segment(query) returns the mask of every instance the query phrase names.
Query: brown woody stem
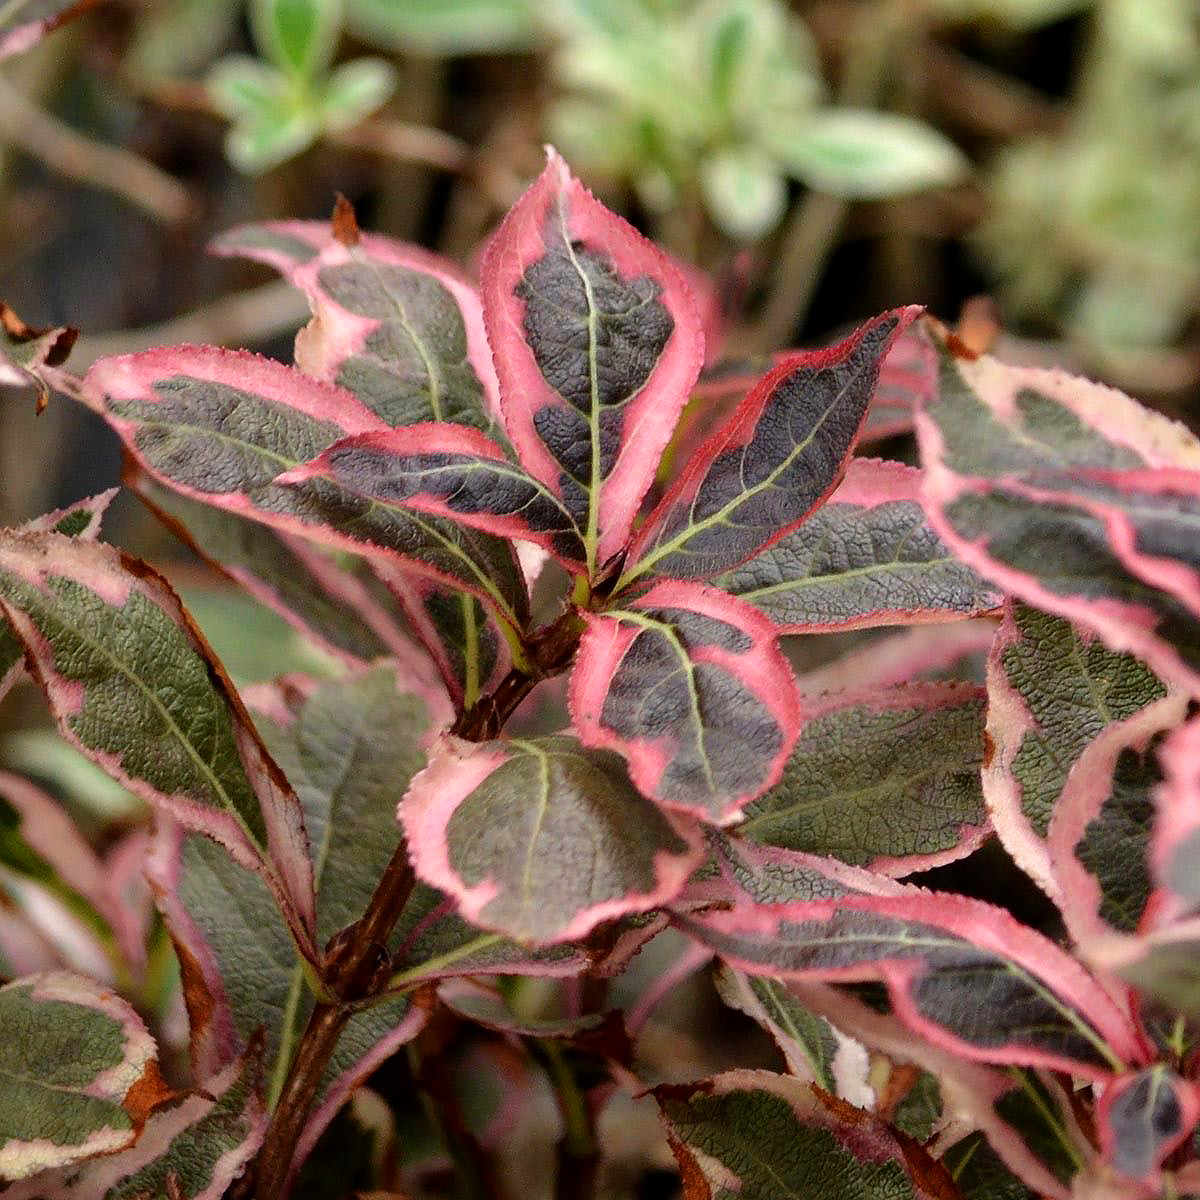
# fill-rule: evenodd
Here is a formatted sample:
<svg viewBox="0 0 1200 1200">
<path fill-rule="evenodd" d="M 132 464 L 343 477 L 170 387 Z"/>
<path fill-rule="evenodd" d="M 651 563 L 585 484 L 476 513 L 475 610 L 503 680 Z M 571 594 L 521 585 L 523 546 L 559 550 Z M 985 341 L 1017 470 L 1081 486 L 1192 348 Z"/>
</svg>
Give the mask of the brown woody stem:
<svg viewBox="0 0 1200 1200">
<path fill-rule="evenodd" d="M 411 892 L 414 878 L 405 843 L 401 841 L 382 875 L 362 918 L 335 937 L 327 948 L 321 979 L 333 998 L 318 1002 L 302 1035 L 262 1146 L 254 1165 L 234 1195 L 259 1200 L 278 1200 L 290 1172 L 296 1144 L 317 1094 L 318 1087 L 344 1027 L 354 1011 L 354 1002 L 382 992 L 389 978 L 386 944 Z"/>
</svg>

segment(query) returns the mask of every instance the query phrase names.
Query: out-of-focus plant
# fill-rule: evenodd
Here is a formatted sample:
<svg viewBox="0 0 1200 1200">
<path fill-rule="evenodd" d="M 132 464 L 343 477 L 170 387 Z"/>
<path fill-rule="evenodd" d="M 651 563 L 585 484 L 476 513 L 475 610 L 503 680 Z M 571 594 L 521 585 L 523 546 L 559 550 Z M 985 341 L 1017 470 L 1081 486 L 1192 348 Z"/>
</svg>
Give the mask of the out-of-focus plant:
<svg viewBox="0 0 1200 1200">
<path fill-rule="evenodd" d="M 540 33 L 538 0 L 346 0 L 346 22 L 352 33 L 372 44 L 397 50 L 449 55 L 479 52 L 496 52 L 528 49 L 537 43 Z"/>
<path fill-rule="evenodd" d="M 395 88 L 396 70 L 382 58 L 364 57 L 332 67 L 332 61 L 342 32 L 342 0 L 251 0 L 249 15 L 254 41 L 262 57 L 232 56 L 217 62 L 207 81 L 214 102 L 233 123 L 225 145 L 230 160 L 243 171 L 258 173 L 284 161 L 310 146 L 326 131 L 352 126 L 379 108 Z"/>
<path fill-rule="evenodd" d="M 1173 343 L 1200 305 L 1200 15 L 1195 6 L 1168 0 L 1103 0 L 1093 5 L 1091 41 L 1073 97 L 1069 122 L 1061 135 L 1022 142 L 1002 152 L 990 176 L 990 211 L 979 233 L 979 245 L 1000 282 L 1003 298 L 1010 313 L 1061 325 L 1092 350 L 1145 348 Z"/>
<path fill-rule="evenodd" d="M 714 223 L 734 239 L 753 240 L 771 231 L 786 210 L 789 179 L 845 198 L 882 198 L 952 181 L 963 173 L 965 161 L 953 144 L 926 124 L 906 116 L 830 105 L 807 28 L 777 0 L 560 0 L 555 9 L 561 41 L 552 61 L 562 93 L 550 113 L 551 134 L 582 166 L 631 183 L 644 206 L 660 213 L 699 195 Z"/>
</svg>

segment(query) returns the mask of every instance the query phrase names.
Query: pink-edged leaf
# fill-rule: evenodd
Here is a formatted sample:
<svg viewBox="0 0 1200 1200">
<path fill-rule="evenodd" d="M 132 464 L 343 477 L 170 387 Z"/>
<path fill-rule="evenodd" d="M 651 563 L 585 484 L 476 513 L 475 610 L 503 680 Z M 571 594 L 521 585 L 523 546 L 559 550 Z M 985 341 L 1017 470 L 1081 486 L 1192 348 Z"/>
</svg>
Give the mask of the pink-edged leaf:
<svg viewBox="0 0 1200 1200">
<path fill-rule="evenodd" d="M 344 437 L 386 429 L 385 423 L 342 388 L 318 381 L 280 363 L 251 354 L 208 347 L 175 347 L 96 362 L 83 385 L 88 401 L 109 421 L 141 468 L 165 486 L 216 507 L 339 548 L 381 557 L 478 595 L 512 626 L 523 624 L 529 602 L 512 546 L 498 539 L 401 506 L 372 503 L 345 493 L 325 479 L 290 485 L 278 482 L 280 475 L 312 459 Z"/>
<path fill-rule="evenodd" d="M 728 422 L 696 452 L 632 543 L 617 590 L 643 578 L 664 575 L 686 579 L 706 579 L 743 562 L 796 528 L 836 488 L 859 434 L 878 376 L 881 360 L 898 335 L 921 313 L 919 307 L 893 310 L 870 321 L 845 340 L 824 350 L 800 353 L 767 373 L 739 405 Z"/>
<path fill-rule="evenodd" d="M 486 434 L 458 425 L 425 423 L 388 431 L 359 435 L 334 444 L 315 460 L 282 476 L 281 482 L 303 485 L 315 480 L 329 480 L 341 494 L 375 504 L 394 505 L 445 517 L 501 537 L 523 539 L 545 548 L 571 570 L 583 570 L 586 550 L 573 518 L 553 491 L 524 472 Z"/>
<path fill-rule="evenodd" d="M 785 983 L 771 978 L 752 976 L 722 965 L 714 979 L 715 987 L 724 1003 L 748 1016 L 766 1030 L 784 1057 L 790 1075 L 816 1084 L 834 1095 L 839 1095 L 837 1058 L 840 1050 L 850 1041 L 841 1037 L 830 1022 L 807 1009 L 789 990 Z"/>
<path fill-rule="evenodd" d="M 825 1200 L 943 1200 L 953 1193 L 953 1178 L 917 1144 L 877 1117 L 794 1077 L 753 1070 L 738 1070 L 690 1084 L 661 1084 L 653 1089 L 685 1181 L 685 1196 L 697 1198 L 745 1196 L 760 1200 L 796 1200 L 818 1196 Z"/>
<path fill-rule="evenodd" d="M 1200 607 L 1191 531 L 1199 514 L 1200 444 L 1185 429 L 1111 389 L 1057 372 L 1007 367 L 986 357 L 965 361 L 943 344 L 940 389 L 917 418 L 918 439 L 925 471 L 924 498 L 931 522 L 954 551 L 985 577 L 1025 601 L 1096 631 L 1112 649 L 1134 652 L 1163 677 L 1200 690 Z"/>
<path fill-rule="evenodd" d="M 816 696 L 826 692 L 854 688 L 887 687 L 902 683 L 982 677 L 984 662 L 994 640 L 997 623 L 989 618 L 933 626 L 919 625 L 899 632 L 871 638 L 822 667 L 801 673 L 796 680 L 801 694 Z"/>
<path fill-rule="evenodd" d="M 743 971 L 775 977 L 832 981 L 882 980 L 898 1016 L 919 1035 L 975 1061 L 1047 1067 L 1099 1080 L 1145 1058 L 1145 1048 L 1127 1017 L 1072 957 L 1041 935 L 1017 922 L 1003 910 L 963 896 L 909 889 L 897 896 L 846 895 L 831 901 L 770 906 L 747 906 L 729 911 L 675 917 L 680 926 Z"/>
<path fill-rule="evenodd" d="M 764 845 L 710 827 L 705 830 L 708 859 L 671 906 L 674 911 L 684 912 L 713 905 L 731 907 L 774 906 L 831 899 L 851 893 L 891 896 L 905 894 L 904 886 L 887 876 L 847 864 L 837 859 Z"/>
<path fill-rule="evenodd" d="M 476 597 L 441 585 L 429 579 L 390 564 L 376 561 L 373 565 L 375 572 L 406 618 L 409 626 L 425 647 L 438 671 L 448 695 L 460 711 L 471 706 L 506 674 L 512 662 L 511 646 L 494 619 Z"/>
<path fill-rule="evenodd" d="M 778 783 L 747 807 L 737 833 L 749 839 L 789 849 L 829 855 L 889 875 L 902 875 L 950 862 L 971 853 L 990 832 L 978 774 L 984 755 L 984 690 L 972 684 L 906 684 L 892 688 L 829 694 L 804 703 L 804 724 Z"/>
<path fill-rule="evenodd" d="M 13 0 L 0 11 L 0 59 L 22 53 L 31 48 L 59 25 L 93 6 L 97 0 Z"/>
<path fill-rule="evenodd" d="M 635 789 L 619 756 L 607 751 L 585 749 L 572 737 L 558 736 L 470 744 L 448 736 L 434 747 L 428 767 L 415 778 L 398 811 L 417 875 L 454 897 L 467 921 L 527 943 L 544 945 L 581 938 L 599 923 L 657 908 L 678 893 L 703 855 L 696 831 L 667 816 Z M 636 840 L 627 837 L 630 828 L 639 830 Z"/>
<path fill-rule="evenodd" d="M 113 888 L 113 876 L 56 800 L 27 780 L 0 770 L 0 816 L 6 806 L 16 813 L 18 827 L 6 836 L 17 837 L 51 869 L 60 884 L 83 899 L 100 916 L 113 932 L 125 962 L 136 968 L 145 961 L 145 944 L 139 928 L 128 920 L 129 909 L 124 898 Z"/>
<path fill-rule="evenodd" d="M 16 980 L 0 988 L 0 1025 L 9 1035 L 0 1040 L 0 1181 L 22 1179 L 46 1168 L 60 1167 L 124 1149 L 136 1140 L 152 1108 L 171 1094 L 158 1071 L 156 1044 L 132 1006 L 107 987 L 69 972 L 52 972 Z"/>
<path fill-rule="evenodd" d="M 1118 1079 L 1106 1089 L 1097 1106 L 1097 1130 L 1105 1158 L 1120 1175 L 1152 1185 L 1161 1184 L 1161 1166 L 1165 1158 L 1192 1134 L 1200 1117 L 1200 1096 L 1194 1083 L 1188 1083 L 1165 1065 L 1158 1064 Z"/>
<path fill-rule="evenodd" d="M 1016 603 L 1009 605 L 989 657 L 987 670 L 989 759 L 982 776 L 985 799 L 997 833 L 1010 855 L 1054 900 L 1061 901 L 1064 889 L 1054 870 L 1045 841 L 1056 806 L 1081 756 L 1109 727 L 1133 720 L 1168 696 L 1167 688 L 1146 665 L 1131 655 L 1108 649 L 1100 640 L 1078 630 L 1065 620 Z"/>
<path fill-rule="evenodd" d="M 116 780 L 190 827 L 216 839 L 246 867 L 259 871 L 287 913 L 298 939 L 308 950 L 313 918 L 312 876 L 301 806 L 265 748 L 223 671 L 167 582 L 150 568 L 105 545 L 49 533 L 0 532 L 0 607 L 19 635 L 63 735 Z"/>
<path fill-rule="evenodd" d="M 210 248 L 216 254 L 252 258 L 274 267 L 307 296 L 314 318 L 296 337 L 295 362 L 307 375 L 346 388 L 391 427 L 427 421 L 447 421 L 481 428 L 489 426 L 498 412 L 499 388 L 485 332 L 480 300 L 476 289 L 455 266 L 427 251 L 375 234 L 361 234 L 349 244 L 336 236 L 330 222 L 278 221 L 235 228 L 217 238 Z"/>
<path fill-rule="evenodd" d="M 0 387 L 33 388 L 37 394 L 37 408 L 40 413 L 47 405 L 58 374 L 54 369 L 68 357 L 78 335 L 78 330 L 66 327 L 37 328 L 29 326 L 9 305 L 0 300 Z M 0 61 L 15 50 L 5 48 L 21 41 L 23 30 L 5 30 L 6 21 L 13 19 L 8 6 L 0 12 Z M 32 35 L 34 42 L 44 35 L 46 23 L 31 19 L 23 28 L 24 35 Z M 62 9 L 62 3 L 55 4 L 55 0 L 40 0 Z M 31 0 L 15 0 L 18 8 Z"/>
<path fill-rule="evenodd" d="M 1196 913 L 1200 908 L 1200 719 L 1193 719 L 1173 733 L 1160 748 L 1159 755 L 1165 778 L 1155 794 L 1157 809 L 1151 842 L 1151 862 L 1156 882 L 1164 894 L 1164 911 L 1158 915 L 1162 921 Z"/>
<path fill-rule="evenodd" d="M 970 568 L 956 558 L 929 525 L 920 502 L 920 472 L 898 463 L 856 459 L 849 464 L 844 480 L 825 503 L 798 528 L 737 567 L 716 577 L 713 584 L 756 605 L 785 633 L 828 632 L 885 625 L 946 621 L 989 613 L 1000 605 L 1001 595 Z"/>
<path fill-rule="evenodd" d="M 448 714 L 447 700 L 428 657 L 406 632 L 392 602 L 367 563 L 358 559 L 338 561 L 312 542 L 188 498 L 160 486 L 136 469 L 126 481 L 170 529 L 198 554 L 328 654 L 352 669 L 385 655 L 396 660 L 413 690 Z"/>
<path fill-rule="evenodd" d="M 754 608 L 719 591 L 690 582 L 662 581 L 639 599 L 599 614 L 584 614 L 587 624 L 571 679 L 569 701 L 576 729 L 585 744 L 617 750 L 628 760 L 633 781 L 647 795 L 669 807 L 727 824 L 754 798 L 776 782 L 801 726 L 792 670 L 778 648 L 774 626 Z"/>
<path fill-rule="evenodd" d="M 591 572 L 621 551 L 704 358 L 703 331 L 693 298 L 682 275 L 667 256 L 604 207 L 571 174 L 561 158 L 550 149 L 546 169 L 510 212 L 487 249 L 482 269 L 484 314 L 501 384 L 501 406 L 507 434 L 526 470 L 557 494 L 583 534 Z"/>
<path fill-rule="evenodd" d="M 77 1168 L 44 1172 L 18 1184 L 4 1195 L 13 1200 L 124 1200 L 131 1197 L 165 1197 L 171 1200 L 220 1200 L 260 1147 L 268 1122 L 260 1095 L 260 1046 L 256 1044 L 242 1057 L 205 1082 L 203 1087 L 161 1107 L 148 1119 L 136 1143 L 127 1150 L 97 1158 Z"/>
<path fill-rule="evenodd" d="M 65 535 L 93 540 L 98 537 L 103 516 L 116 493 L 116 489 L 110 489 L 95 496 L 86 498 L 33 519 L 21 527 L 28 531 L 56 531 Z M 20 641 L 6 621 L 0 618 L 0 700 L 20 676 L 24 652 Z"/>
<path fill-rule="evenodd" d="M 1173 694 L 1151 704 L 1124 721 L 1109 726 L 1085 747 L 1072 767 L 1052 816 L 1046 841 L 1052 875 L 1059 889 L 1056 899 L 1072 940 L 1083 948 L 1110 934 L 1114 928 L 1128 933 L 1139 929 L 1148 913 L 1153 887 L 1147 858 L 1154 810 L 1153 793 L 1161 778 L 1153 748 L 1160 735 L 1184 719 L 1186 698 Z"/>
</svg>

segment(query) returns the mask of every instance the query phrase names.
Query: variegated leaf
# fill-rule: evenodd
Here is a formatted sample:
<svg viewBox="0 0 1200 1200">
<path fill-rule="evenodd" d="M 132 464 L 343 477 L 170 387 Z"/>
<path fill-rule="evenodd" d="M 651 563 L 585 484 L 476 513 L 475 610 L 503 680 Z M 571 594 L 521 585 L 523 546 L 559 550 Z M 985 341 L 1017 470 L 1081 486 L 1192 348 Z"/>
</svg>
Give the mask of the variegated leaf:
<svg viewBox="0 0 1200 1200">
<path fill-rule="evenodd" d="M 341 388 L 314 380 L 281 364 L 251 354 L 208 347 L 180 347 L 97 361 L 85 380 L 85 394 L 112 425 L 140 466 L 163 485 L 203 502 L 339 548 L 382 557 L 477 595 L 512 626 L 522 626 L 528 613 L 525 586 L 511 544 L 401 506 L 371 502 L 345 492 L 324 479 L 292 485 L 279 482 L 279 476 L 312 459 L 344 437 L 387 428 L 383 421 Z"/>
<path fill-rule="evenodd" d="M 56 531 L 65 535 L 93 540 L 98 537 L 103 516 L 116 493 L 116 488 L 95 495 L 27 522 L 22 528 L 28 531 Z M 0 698 L 1 700 L 19 676 L 24 654 L 23 646 L 7 621 L 0 619 Z"/>
<path fill-rule="evenodd" d="M 816 1084 L 834 1095 L 840 1094 L 835 1065 L 839 1050 L 845 1041 L 827 1020 L 811 1012 L 787 990 L 786 983 L 768 978 L 752 976 L 723 965 L 715 975 L 716 990 L 725 1003 L 749 1016 L 767 1031 L 784 1057 L 789 1072 L 796 1077 Z"/>
<path fill-rule="evenodd" d="M 946 1099 L 947 1107 L 962 1128 L 983 1131 L 989 1144 L 1001 1161 L 976 1178 L 968 1162 L 974 1136 L 952 1146 L 941 1159 L 963 1188 L 964 1198 L 977 1195 L 968 1189 L 973 1180 L 978 1183 L 980 1200 L 1032 1200 L 1032 1196 L 1003 1175 L 1003 1167 L 1040 1197 L 1070 1200 L 1072 1179 L 1094 1156 L 1094 1148 L 1077 1124 L 1067 1095 L 1046 1073 L 1011 1067 L 1003 1069 L 969 1061 L 956 1051 L 917 1035 L 895 1015 L 869 1007 L 843 988 L 804 980 L 791 982 L 790 989 L 808 1009 L 897 1066 L 906 1065 L 931 1073 Z M 939 1140 L 949 1141 L 953 1125 L 944 1128 Z M 993 1192 L 987 1188 L 1002 1181 L 1009 1186 Z"/>
<path fill-rule="evenodd" d="M 243 866 L 259 871 L 289 916 L 296 937 L 309 954 L 313 911 L 312 875 L 300 803 L 263 746 L 230 683 L 168 584 L 148 567 L 98 543 L 68 538 L 60 533 L 0 532 L 0 606 L 21 638 L 63 735 L 119 782 L 187 825 L 220 842 Z"/>
<path fill-rule="evenodd" d="M 751 841 L 709 826 L 704 830 L 708 859 L 694 875 L 684 892 L 670 905 L 675 911 L 686 912 L 696 907 L 774 905 L 827 900 L 855 892 L 870 895 L 903 895 L 905 887 L 889 877 L 846 864 L 839 859 L 783 849 Z"/>
<path fill-rule="evenodd" d="M 1098 639 L 1078 631 L 1069 622 L 1017 603 L 1009 606 L 988 660 L 988 707 L 987 732 L 991 753 L 983 774 L 984 795 L 997 833 L 1012 857 L 1053 898 L 1062 902 L 1064 885 L 1057 876 L 1045 841 L 1056 809 L 1076 765 L 1097 738 L 1118 739 L 1110 760 L 1108 781 L 1098 784 L 1100 802 L 1110 794 L 1112 762 L 1120 748 L 1120 728 L 1143 720 L 1142 714 L 1183 705 L 1170 699 L 1167 688 L 1145 664 L 1130 655 L 1110 650 Z M 1171 720 L 1171 711 L 1163 711 L 1164 722 Z M 1125 746 L 1135 740 L 1132 729 Z"/>
<path fill-rule="evenodd" d="M 21 53 L 31 48 L 56 27 L 92 6 L 97 0 L 13 0 L 0 9 L 0 59 Z"/>
<path fill-rule="evenodd" d="M 1096 631 L 1113 650 L 1136 653 L 1163 677 L 1200 691 L 1200 582 L 1192 535 L 1200 508 L 1200 443 L 1181 426 L 1141 407 L 1117 391 L 1057 372 L 1008 367 L 984 356 L 972 361 L 958 356 L 953 343 L 941 343 L 940 391 L 917 418 L 926 507 L 934 527 L 965 562 L 1012 595 Z"/>
<path fill-rule="evenodd" d="M 78 330 L 66 327 L 34 328 L 25 323 L 10 306 L 0 300 L 0 386 L 23 388 L 30 387 L 36 389 L 38 411 L 43 410 L 49 401 L 55 374 L 52 369 L 66 360 L 77 338 Z M 0 11 L 0 60 L 15 52 L 11 47 L 20 42 L 22 36 L 32 35 L 34 42 L 43 35 L 49 22 L 37 20 L 27 15 L 29 23 L 21 28 L 4 30 L 8 21 L 14 19 L 10 5 Z M 43 6 L 47 4 L 59 9 L 66 7 L 60 0 L 40 0 Z M 28 4 L 31 0 L 16 0 L 17 9 Z"/>
<path fill-rule="evenodd" d="M 1158 753 L 1166 780 L 1155 791 L 1156 810 L 1150 852 L 1155 881 L 1162 890 L 1164 911 L 1159 920 L 1194 914 L 1200 909 L 1200 719 L 1194 718 L 1169 736 Z"/>
<path fill-rule="evenodd" d="M 1195 1084 L 1185 1081 L 1167 1066 L 1159 1064 L 1121 1078 L 1106 1089 L 1097 1106 L 1097 1132 L 1107 1160 L 1120 1175 L 1154 1186 L 1161 1181 L 1160 1168 L 1165 1158 L 1193 1133 L 1200 1115 L 1200 1099 Z"/>
<path fill-rule="evenodd" d="M 385 432 L 364 434 L 337 442 L 312 462 L 285 474 L 279 481 L 299 485 L 327 479 L 342 494 L 373 504 L 400 506 L 419 512 L 443 516 L 500 537 L 526 539 L 544 548 L 576 572 L 584 568 L 585 546 L 572 516 L 553 492 L 507 458 L 501 448 L 484 434 L 464 427 L 445 424 L 420 424 Z"/>
<path fill-rule="evenodd" d="M 896 896 L 845 895 L 835 900 L 676 916 L 679 925 L 741 970 L 773 977 L 841 981 L 879 980 L 885 983 L 897 1015 L 920 1036 L 975 1061 L 1048 1067 L 1100 1080 L 1143 1056 L 1142 1044 L 1125 1014 L 1068 953 L 999 909 L 963 896 L 910 889 Z"/>
<path fill-rule="evenodd" d="M 799 353 L 764 375 L 727 422 L 698 450 L 632 542 L 617 591 L 641 579 L 664 575 L 684 579 L 707 579 L 747 560 L 798 527 L 835 489 L 861 430 L 883 358 L 898 335 L 918 316 L 919 308 L 896 309 L 870 321 L 842 342 L 823 350 Z"/>
<path fill-rule="evenodd" d="M 6 1195 L 7 1200 L 133 1200 L 151 1196 L 180 1200 L 220 1200 L 260 1146 L 268 1123 L 259 1093 L 258 1064 L 262 1048 L 256 1043 L 243 1056 L 205 1082 L 204 1087 L 165 1104 L 148 1119 L 136 1143 L 127 1150 L 88 1161 L 75 1167 L 44 1172 L 15 1185 Z"/>
<path fill-rule="evenodd" d="M 418 876 L 454 897 L 467 920 L 527 943 L 543 945 L 582 938 L 600 922 L 655 908 L 677 895 L 701 857 L 698 834 L 665 815 L 635 789 L 619 756 L 603 750 L 587 750 L 572 737 L 556 736 L 472 744 L 446 736 L 434 748 L 429 766 L 415 778 L 398 811 Z"/>
<path fill-rule="evenodd" d="M 972 852 L 989 832 L 979 776 L 984 750 L 984 691 L 972 684 L 906 684 L 888 689 L 829 694 L 806 702 L 804 723 L 779 783 L 748 806 L 737 833 L 753 840 L 790 849 L 830 855 L 886 874 L 901 875 L 949 862 Z"/>
<path fill-rule="evenodd" d="M 763 1071 L 741 1070 L 691 1084 L 662 1084 L 654 1089 L 673 1150 L 681 1166 L 687 1200 L 729 1200 L 738 1195 L 759 1200 L 807 1200 L 818 1195 L 824 1200 L 944 1200 L 953 1193 L 951 1177 L 926 1152 L 874 1115 L 817 1090 L 800 1080 Z"/>
<path fill-rule="evenodd" d="M 632 779 L 643 792 L 663 805 L 719 822 L 731 822 L 749 801 L 776 782 L 800 728 L 800 717 L 792 671 L 776 645 L 774 626 L 746 603 L 694 583 L 663 581 L 638 599 L 597 614 L 584 614 L 587 624 L 570 683 L 570 707 L 576 728 L 585 744 L 618 750 L 629 762 Z"/>
<path fill-rule="evenodd" d="M 1000 604 L 1000 595 L 971 569 L 959 561 L 928 524 L 919 500 L 920 472 L 898 463 L 856 459 L 849 464 L 844 480 L 830 498 L 798 528 L 729 572 L 717 576 L 713 584 L 756 605 L 785 633 L 827 632 L 884 625 L 953 620 L 990 612 Z"/>
<path fill-rule="evenodd" d="M 172 1094 L 159 1073 L 155 1043 L 132 1006 L 104 986 L 68 972 L 54 972 L 18 979 L 0 988 L 0 1074 L 0 1180 L 18 1180 L 48 1168 L 60 1167 L 126 1148 L 136 1140 L 153 1108 Z"/>
<path fill-rule="evenodd" d="M 347 389 L 391 427 L 427 421 L 446 421 L 482 428 L 490 426 L 497 412 L 498 385 L 485 333 L 479 296 L 471 283 L 451 264 L 420 248 L 368 233 L 339 238 L 330 222 L 277 221 L 235 228 L 217 238 L 211 247 L 216 254 L 253 258 L 274 267 L 307 296 L 314 318 L 296 339 L 296 364 L 309 375 Z"/>
<path fill-rule="evenodd" d="M 623 547 L 703 359 L 703 333 L 694 300 L 682 275 L 664 254 L 595 200 L 551 149 L 546 169 L 509 213 L 484 255 L 482 295 L 488 334 L 500 377 L 502 414 L 508 436 L 526 470 L 559 497 L 584 537 L 587 567 L 592 574 Z"/>
</svg>

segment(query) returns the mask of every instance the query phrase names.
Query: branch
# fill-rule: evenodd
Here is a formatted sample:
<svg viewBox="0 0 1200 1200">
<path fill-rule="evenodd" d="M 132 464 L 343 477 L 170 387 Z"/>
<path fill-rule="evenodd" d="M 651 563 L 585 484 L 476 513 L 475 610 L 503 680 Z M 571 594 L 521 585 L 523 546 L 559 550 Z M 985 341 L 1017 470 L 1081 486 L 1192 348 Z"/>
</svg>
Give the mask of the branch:
<svg viewBox="0 0 1200 1200">
<path fill-rule="evenodd" d="M 183 184 L 148 161 L 123 148 L 95 141 L 79 133 L 34 105 L 4 78 L 0 76 L 0 138 L 39 160 L 59 174 L 114 193 L 159 220 L 170 223 L 180 222 L 192 209 L 192 202 Z"/>
<path fill-rule="evenodd" d="M 286 281 L 277 281 L 221 298 L 208 305 L 162 323 L 109 333 L 80 337 L 70 361 L 79 372 L 101 357 L 131 353 L 154 346 L 193 343 L 240 346 L 259 343 L 296 328 L 309 318 L 310 310 L 305 297 Z"/>
</svg>

